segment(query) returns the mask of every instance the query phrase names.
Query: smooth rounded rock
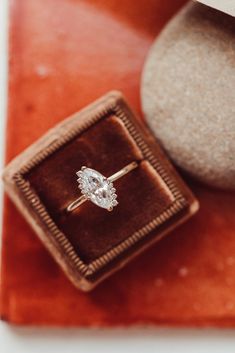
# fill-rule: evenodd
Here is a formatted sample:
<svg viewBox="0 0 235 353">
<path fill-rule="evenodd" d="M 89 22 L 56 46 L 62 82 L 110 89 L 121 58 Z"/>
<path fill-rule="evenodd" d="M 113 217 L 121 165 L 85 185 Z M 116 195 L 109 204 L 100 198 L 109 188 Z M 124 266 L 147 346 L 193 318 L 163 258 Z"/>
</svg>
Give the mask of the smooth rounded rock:
<svg viewBox="0 0 235 353">
<path fill-rule="evenodd" d="M 227 189 L 235 189 L 235 19 L 201 4 L 191 3 L 184 7 L 166 27 L 154 44 L 149 54 L 144 68 L 142 80 L 142 107 L 147 121 L 152 130 L 176 164 L 197 178 L 211 185 Z"/>
</svg>

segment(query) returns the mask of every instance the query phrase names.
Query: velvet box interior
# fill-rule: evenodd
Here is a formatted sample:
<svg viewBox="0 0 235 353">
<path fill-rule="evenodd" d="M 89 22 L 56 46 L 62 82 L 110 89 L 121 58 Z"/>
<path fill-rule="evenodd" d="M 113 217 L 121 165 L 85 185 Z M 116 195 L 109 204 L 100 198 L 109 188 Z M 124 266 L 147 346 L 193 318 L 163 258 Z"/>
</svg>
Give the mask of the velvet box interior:
<svg viewBox="0 0 235 353">
<path fill-rule="evenodd" d="M 5 171 L 4 176 L 7 189 L 10 195 L 70 278 L 75 285 L 84 290 L 89 290 L 101 280 L 120 267 L 141 251 L 197 211 L 197 202 L 167 160 L 157 143 L 146 129 L 138 123 L 119 92 L 108 94 L 84 110 L 67 119 L 49 132 L 9 164 Z M 88 201 L 72 212 L 67 211 L 68 205 L 79 197 L 79 192 L 76 173 L 83 166 L 93 168 L 106 176 L 112 175 L 135 160 L 139 163 L 137 167 L 115 182 L 119 204 L 110 212 Z"/>
</svg>

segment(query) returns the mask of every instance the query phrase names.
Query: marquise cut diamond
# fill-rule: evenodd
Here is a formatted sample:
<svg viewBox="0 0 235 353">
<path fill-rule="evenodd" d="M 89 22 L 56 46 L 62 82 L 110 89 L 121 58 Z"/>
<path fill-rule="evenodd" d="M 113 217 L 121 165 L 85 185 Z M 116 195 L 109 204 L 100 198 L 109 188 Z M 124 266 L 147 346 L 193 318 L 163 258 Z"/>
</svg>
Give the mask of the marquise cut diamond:
<svg viewBox="0 0 235 353">
<path fill-rule="evenodd" d="M 81 191 L 86 197 L 88 199 L 98 206 L 106 209 L 111 210 L 118 204 L 117 200 L 116 190 L 113 186 L 112 182 L 111 182 L 104 176 L 100 173 L 93 169 L 84 167 L 82 170 L 77 173 L 78 179 L 79 187 Z"/>
</svg>

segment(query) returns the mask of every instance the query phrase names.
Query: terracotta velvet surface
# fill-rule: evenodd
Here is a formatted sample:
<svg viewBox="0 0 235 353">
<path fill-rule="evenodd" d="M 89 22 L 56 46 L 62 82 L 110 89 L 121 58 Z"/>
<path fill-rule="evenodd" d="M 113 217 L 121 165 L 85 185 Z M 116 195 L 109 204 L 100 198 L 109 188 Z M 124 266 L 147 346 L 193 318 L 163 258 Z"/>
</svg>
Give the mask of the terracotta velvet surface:
<svg viewBox="0 0 235 353">
<path fill-rule="evenodd" d="M 82 293 L 73 287 L 11 202 L 5 197 L 4 213 L 1 286 L 1 315 L 3 319 L 19 324 L 47 325 L 110 326 L 144 324 L 205 325 L 234 326 L 235 319 L 235 195 L 201 186 L 189 181 L 192 188 L 201 203 L 201 209 L 195 217 L 99 286 L 92 293 Z M 11 5 L 9 107 L 7 133 L 7 162 L 14 157 L 56 123 L 109 90 L 114 88 L 122 90 L 135 109 L 140 112 L 139 88 L 140 76 L 146 54 L 154 38 L 165 23 L 185 1 L 139 1 L 127 0 L 123 1 L 39 0 L 13 0 Z"/>
</svg>

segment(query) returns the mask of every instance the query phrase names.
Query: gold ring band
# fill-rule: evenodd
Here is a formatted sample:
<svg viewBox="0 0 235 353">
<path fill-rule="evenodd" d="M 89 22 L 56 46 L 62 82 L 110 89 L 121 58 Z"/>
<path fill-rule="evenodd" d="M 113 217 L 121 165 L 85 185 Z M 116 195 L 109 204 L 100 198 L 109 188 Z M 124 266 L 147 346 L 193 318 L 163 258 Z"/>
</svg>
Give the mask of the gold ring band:
<svg viewBox="0 0 235 353">
<path fill-rule="evenodd" d="M 67 212 L 71 212 L 78 208 L 85 202 L 89 200 L 98 206 L 107 210 L 112 211 L 114 207 L 118 205 L 116 190 L 113 186 L 113 182 L 117 180 L 133 170 L 139 166 L 139 162 L 133 161 L 117 172 L 107 178 L 100 173 L 93 169 L 83 166 L 80 171 L 77 172 L 79 187 L 81 191 L 82 195 L 78 198 L 69 204 L 66 208 Z"/>
</svg>

